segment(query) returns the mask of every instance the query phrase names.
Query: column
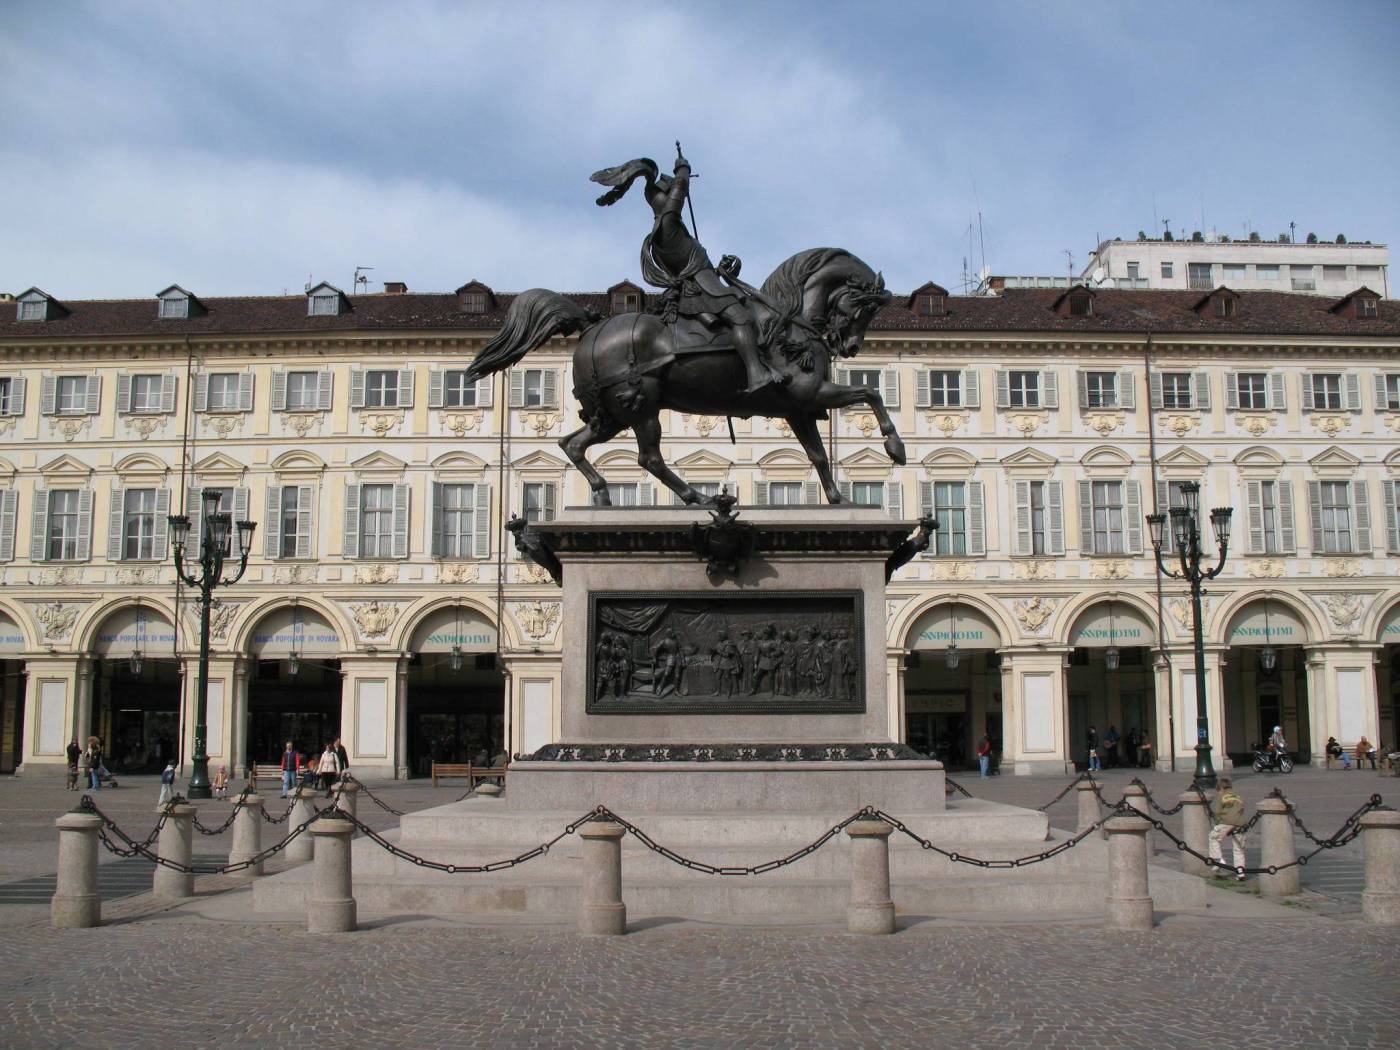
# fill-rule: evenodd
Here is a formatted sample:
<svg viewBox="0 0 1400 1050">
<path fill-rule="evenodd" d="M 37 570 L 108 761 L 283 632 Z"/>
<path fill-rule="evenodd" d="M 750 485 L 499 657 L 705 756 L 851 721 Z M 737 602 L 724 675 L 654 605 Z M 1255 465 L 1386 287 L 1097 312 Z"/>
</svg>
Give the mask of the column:
<svg viewBox="0 0 1400 1050">
<path fill-rule="evenodd" d="M 1379 737 L 1379 705 L 1374 667 L 1374 646 L 1347 645 L 1343 647 L 1312 647 L 1307 650 L 1310 671 L 1316 663 L 1316 673 L 1309 675 L 1309 717 L 1311 740 L 1309 744 L 1314 759 L 1320 761 L 1327 736 L 1335 736 L 1342 745 L 1350 749 L 1363 734 L 1374 743 Z M 1303 742 L 1297 742 L 1294 749 L 1301 749 Z M 1313 692 L 1315 681 L 1319 692 Z"/>
<path fill-rule="evenodd" d="M 250 661 L 248 657 L 241 655 L 235 658 L 233 674 L 233 692 L 230 754 L 231 758 L 230 770 L 233 775 L 251 776 L 251 764 L 247 752 L 248 712 Z"/>
<path fill-rule="evenodd" d="M 377 777 L 391 780 L 396 775 L 398 725 L 397 708 L 400 686 L 400 655 L 396 653 L 376 654 L 348 655 L 341 658 L 343 681 L 340 737 L 347 750 L 352 773 L 363 779 Z"/>
<path fill-rule="evenodd" d="M 1031 650 L 1015 649 L 1003 652 L 1003 673 L 1006 677 L 1003 692 L 1004 767 L 1008 762 L 1018 776 L 1039 773 L 1062 774 L 1072 770 L 1072 758 L 1067 748 L 1066 733 L 1067 704 L 1064 683 L 1064 663 L 1066 650 L 1037 649 Z"/>
<path fill-rule="evenodd" d="M 890 651 L 887 656 L 887 691 L 889 698 L 889 737 L 892 741 L 906 742 L 905 654 L 907 650 L 899 649 Z M 980 733 L 975 737 L 980 740 Z"/>
<path fill-rule="evenodd" d="M 97 670 L 94 659 L 89 657 L 79 657 L 77 667 L 76 690 L 77 709 L 74 731 L 80 738 L 80 743 L 85 745 L 87 736 L 94 732 L 93 689 L 94 676 Z M 110 741 L 104 741 L 104 745 L 110 745 Z"/>
<path fill-rule="evenodd" d="M 545 651 L 538 653 L 512 653 L 506 655 L 505 665 L 507 673 L 506 720 L 509 736 L 505 743 L 507 754 L 530 753 L 543 746 L 561 740 L 562 655 L 558 652 Z"/>
<path fill-rule="evenodd" d="M 1171 648 L 1171 664 L 1176 676 L 1174 681 L 1175 703 L 1175 770 L 1190 772 L 1195 769 L 1197 734 L 1197 711 L 1194 650 L 1189 646 Z M 1227 651 L 1224 647 L 1207 645 L 1204 657 L 1210 744 L 1212 748 L 1212 764 L 1217 773 L 1234 768 L 1226 753 L 1224 693 L 1222 670 Z M 1162 754 L 1168 754 L 1167 741 L 1155 742 Z"/>
<path fill-rule="evenodd" d="M 408 779 L 411 774 L 407 752 L 408 732 L 407 702 L 409 659 L 406 655 L 399 661 L 398 674 L 398 688 L 396 704 L 396 738 L 395 757 L 396 779 Z"/>
<path fill-rule="evenodd" d="M 1153 767 L 1160 771 L 1168 771 L 1172 769 L 1173 721 L 1177 684 L 1175 677 L 1174 654 L 1169 651 L 1153 653 L 1154 682 L 1154 722 L 1150 737 L 1153 748 Z"/>
<path fill-rule="evenodd" d="M 66 747 L 78 730 L 77 703 L 80 659 L 73 655 L 51 655 L 26 658 L 27 678 L 22 730 L 23 738 L 18 773 L 62 775 L 66 769 Z M 85 738 L 79 742 L 85 746 Z"/>
<path fill-rule="evenodd" d="M 206 713 L 206 746 L 211 781 L 221 765 L 228 765 L 231 778 L 240 772 L 233 759 L 232 742 L 240 730 L 234 714 L 235 679 L 240 658 L 211 652 L 208 671 L 208 693 Z M 183 751 L 182 776 L 187 776 L 192 769 L 198 697 L 198 650 L 184 658 L 183 665 L 182 721 L 184 742 Z"/>
</svg>

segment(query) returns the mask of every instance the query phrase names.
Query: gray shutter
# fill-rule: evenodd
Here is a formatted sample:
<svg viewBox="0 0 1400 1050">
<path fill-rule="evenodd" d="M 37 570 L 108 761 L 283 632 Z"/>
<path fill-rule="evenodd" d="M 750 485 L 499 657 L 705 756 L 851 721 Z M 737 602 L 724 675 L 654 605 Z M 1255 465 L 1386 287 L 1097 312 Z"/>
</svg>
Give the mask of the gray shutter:
<svg viewBox="0 0 1400 1050">
<path fill-rule="evenodd" d="M 1078 404 L 1081 411 L 1088 409 L 1089 405 L 1087 376 L 1087 372 L 1080 370 L 1076 372 Z"/>
<path fill-rule="evenodd" d="M 986 519 L 983 482 L 978 481 L 966 482 L 968 521 L 967 551 L 969 555 L 984 555 L 986 551 Z"/>
<path fill-rule="evenodd" d="M 803 483 L 803 503 L 807 505 L 818 505 L 821 501 L 821 494 L 817 481 L 807 481 Z"/>
<path fill-rule="evenodd" d="M 41 414 L 52 415 L 56 413 L 56 377 L 46 373 L 41 380 Z"/>
<path fill-rule="evenodd" d="M 1302 411 L 1311 411 L 1315 409 L 1314 390 L 1311 373 L 1303 373 L 1299 378 Z M 1271 391 L 1270 400 L 1270 408 L 1275 407 Z"/>
<path fill-rule="evenodd" d="M 93 493 L 91 489 L 82 489 L 79 495 L 77 553 L 77 561 L 88 561 L 91 557 L 91 544 L 93 509 Z"/>
<path fill-rule="evenodd" d="M 311 485 L 297 486 L 298 498 L 295 545 L 295 556 L 299 559 L 311 558 L 313 554 L 313 529 L 317 488 Z"/>
<path fill-rule="evenodd" d="M 554 408 L 558 407 L 558 372 L 552 368 L 542 371 L 542 407 Z"/>
<path fill-rule="evenodd" d="M 410 485 L 406 483 L 399 483 L 394 485 L 393 526 L 393 538 L 392 542 L 393 558 L 407 558 L 409 554 Z"/>
<path fill-rule="evenodd" d="M 963 371 L 961 376 L 962 388 L 962 407 L 974 409 L 980 407 L 980 388 L 978 372 L 974 369 L 970 368 Z"/>
<path fill-rule="evenodd" d="M 832 382 L 838 385 L 846 386 L 850 385 L 848 369 L 841 367 L 832 367 Z"/>
<path fill-rule="evenodd" d="M 919 483 L 919 495 L 920 517 L 932 516 L 934 512 L 933 485 L 932 481 L 922 480 Z"/>
<path fill-rule="evenodd" d="M 432 369 L 429 374 L 428 407 L 432 409 L 439 409 L 443 407 L 444 401 L 444 373 L 437 369 Z"/>
<path fill-rule="evenodd" d="M 189 487 L 186 491 L 186 500 L 185 513 L 191 523 L 189 544 L 192 549 L 192 558 L 197 559 L 200 553 L 203 533 L 202 516 L 202 502 L 199 489 L 192 478 Z"/>
<path fill-rule="evenodd" d="M 899 375 L 897 369 L 891 367 L 881 370 L 881 396 L 886 406 L 890 408 L 899 408 Z"/>
<path fill-rule="evenodd" d="M 1361 410 L 1361 398 L 1359 390 L 1360 384 L 1359 376 L 1354 373 L 1348 373 L 1344 375 L 1343 394 L 1343 408 L 1348 411 L 1357 412 Z"/>
<path fill-rule="evenodd" d="M 1136 480 L 1127 480 L 1125 484 L 1125 504 L 1126 550 L 1132 554 L 1141 554 L 1143 549 L 1143 537 L 1142 533 L 1144 521 L 1140 488 L 1140 483 Z"/>
<path fill-rule="evenodd" d="M 325 411 L 331 409 L 333 394 L 333 373 L 329 370 L 325 370 L 318 373 L 317 380 L 317 410 Z"/>
<path fill-rule="evenodd" d="M 1201 371 L 1194 374 L 1193 393 L 1193 408 L 1197 410 L 1210 410 L 1211 403 L 1209 373 L 1205 371 Z"/>
<path fill-rule="evenodd" d="M 46 561 L 49 501 L 49 491 L 41 488 L 35 490 L 33 510 L 31 518 L 30 553 L 30 561 L 37 563 Z"/>
<path fill-rule="evenodd" d="M 477 381 L 475 385 L 476 396 L 475 401 L 477 407 L 490 407 L 493 403 L 493 397 L 494 381 L 493 377 L 488 376 Z"/>
<path fill-rule="evenodd" d="M 1400 490 L 1400 482 L 1392 480 L 1386 480 L 1383 484 L 1385 503 L 1386 537 L 1386 549 L 1388 553 L 1400 553 L 1400 506 L 1400 502 L 1397 498 L 1397 490 Z"/>
<path fill-rule="evenodd" d="M 161 409 L 162 413 L 173 413 L 175 410 L 178 379 L 173 373 L 168 373 L 162 376 Z"/>
<path fill-rule="evenodd" d="M 1291 554 L 1296 552 L 1296 543 L 1294 523 L 1294 512 L 1291 488 L 1291 482 L 1279 479 L 1275 484 L 1277 500 L 1277 516 L 1279 535 L 1279 545 L 1281 552 Z"/>
<path fill-rule="evenodd" d="M 194 411 L 202 413 L 208 410 L 209 375 L 202 372 L 195 376 Z"/>
<path fill-rule="evenodd" d="M 1170 482 L 1160 478 L 1155 485 L 1155 508 L 1158 513 L 1168 513 L 1170 505 Z"/>
<path fill-rule="evenodd" d="M 264 531 L 264 556 L 269 559 L 277 559 L 280 554 L 280 542 L 282 503 L 282 488 L 273 478 L 270 482 L 266 491 Z"/>
<path fill-rule="evenodd" d="M 642 481 L 638 483 L 638 504 L 642 506 L 653 506 L 655 503 L 655 491 L 654 484 L 649 481 Z"/>
<path fill-rule="evenodd" d="M 1135 373 L 1130 370 L 1123 370 L 1118 373 L 1118 399 L 1119 407 L 1125 410 L 1132 411 L 1136 409 L 1136 394 Z"/>
<path fill-rule="evenodd" d="M 238 408 L 240 412 L 251 412 L 253 407 L 253 376 L 251 372 L 239 373 Z"/>
<path fill-rule="evenodd" d="M 1153 409 L 1160 409 L 1164 407 L 1163 390 L 1163 382 L 1161 374 L 1153 372 L 1149 376 L 1149 384 L 1150 404 Z"/>
<path fill-rule="evenodd" d="M 1323 536 L 1323 524 L 1320 481 L 1308 481 L 1308 486 L 1310 510 L 1311 538 L 1312 548 L 1314 554 L 1322 553 L 1324 549 Z"/>
<path fill-rule="evenodd" d="M 25 376 L 15 376 L 11 382 L 10 408 L 9 415 L 14 416 L 24 416 L 25 406 L 27 381 Z"/>
<path fill-rule="evenodd" d="M 1224 375 L 1226 406 L 1228 410 L 1237 410 L 1239 406 L 1238 401 L 1238 382 L 1237 373 L 1228 370 Z"/>
<path fill-rule="evenodd" d="M 1065 554 L 1063 514 L 1063 501 L 1060 481 L 1046 481 L 1047 549 L 1050 554 L 1061 555 Z"/>
<path fill-rule="evenodd" d="M 997 370 L 995 374 L 995 384 L 996 390 L 995 395 L 997 408 L 1009 408 L 1009 373 L 1005 370 Z"/>
<path fill-rule="evenodd" d="M 491 550 L 491 494 L 489 485 L 485 483 L 474 486 L 473 537 L 474 542 L 473 555 L 478 558 L 486 558 L 490 556 Z"/>
<path fill-rule="evenodd" d="M 841 492 L 844 499 L 848 502 L 853 502 L 853 485 L 850 481 L 838 482 L 838 487 Z"/>
<path fill-rule="evenodd" d="M 123 372 L 118 376 L 117 403 L 117 411 L 120 415 L 132 412 L 132 378 L 130 374 Z"/>
<path fill-rule="evenodd" d="M 1375 410 L 1379 412 L 1386 411 L 1388 407 L 1387 375 L 1382 372 L 1378 372 L 1373 375 L 1374 388 Z"/>
<path fill-rule="evenodd" d="M 154 558 L 159 561 L 164 561 L 168 552 L 168 543 L 169 539 L 168 520 L 171 504 L 171 491 L 167 488 L 160 488 L 156 494 L 153 551 Z M 244 492 L 246 498 L 246 490 L 237 490 Z M 235 547 L 237 542 L 235 533 Z"/>
<path fill-rule="evenodd" d="M 287 373 L 280 370 L 272 372 L 272 411 L 286 411 L 287 403 Z"/>
<path fill-rule="evenodd" d="M 236 528 L 237 521 L 248 520 L 249 496 L 249 490 L 245 487 L 235 487 L 233 494 L 233 521 Z"/>
<path fill-rule="evenodd" d="M 1013 554 L 1021 556 L 1033 553 L 1031 503 L 1031 481 L 1015 481 L 1013 487 L 1015 505 L 1014 509 L 1015 519 Z"/>
<path fill-rule="evenodd" d="M 413 407 L 415 389 L 415 370 L 411 368 L 399 369 L 398 382 L 398 394 L 397 407 L 404 408 Z"/>
<path fill-rule="evenodd" d="M 509 385 L 508 406 L 514 408 L 524 407 L 524 376 L 523 372 L 512 370 L 509 375 Z"/>
<path fill-rule="evenodd" d="M 1262 484 L 1258 481 L 1246 481 L 1247 531 L 1247 552 L 1257 554 L 1266 552 L 1266 538 L 1264 534 L 1262 510 Z"/>
<path fill-rule="evenodd" d="M 361 485 L 348 482 L 345 487 L 345 501 L 343 527 L 343 556 L 347 558 L 358 558 L 360 547 L 360 509 Z"/>
<path fill-rule="evenodd" d="M 1093 554 L 1093 521 L 1092 482 L 1085 480 L 1078 480 L 1080 543 L 1080 551 L 1084 554 Z"/>
<path fill-rule="evenodd" d="M 88 376 L 86 387 L 86 402 L 85 409 L 88 414 L 97 414 L 100 410 L 102 377 L 98 375 Z"/>
<path fill-rule="evenodd" d="M 543 484 L 544 505 L 543 520 L 548 521 L 554 520 L 556 513 L 556 485 L 552 482 L 548 482 Z"/>
<path fill-rule="evenodd" d="M 0 562 L 8 562 L 14 559 L 14 554 L 17 508 L 17 491 L 7 490 L 0 494 Z"/>
<path fill-rule="evenodd" d="M 1351 483 L 1351 495 L 1353 506 L 1353 551 L 1364 556 L 1370 556 L 1372 549 L 1371 516 L 1368 486 L 1365 481 L 1356 481 Z"/>
<path fill-rule="evenodd" d="M 1059 408 L 1057 373 L 1047 370 L 1041 373 L 1042 379 L 1042 407 L 1049 409 L 1055 409 Z"/>
<path fill-rule="evenodd" d="M 1273 411 L 1286 411 L 1286 400 L 1285 377 L 1283 373 L 1275 372 L 1269 374 L 1269 409 Z"/>
<path fill-rule="evenodd" d="M 769 491 L 768 482 L 760 480 L 754 482 L 755 489 L 754 500 L 755 505 L 761 506 L 769 504 Z"/>
<path fill-rule="evenodd" d="M 930 374 L 928 368 L 917 368 L 915 374 L 916 382 L 915 405 L 918 409 L 930 407 Z"/>
<path fill-rule="evenodd" d="M 903 495 L 901 481 L 897 478 L 893 478 L 885 483 L 885 503 L 887 512 L 892 518 L 899 520 L 903 518 Z"/>
<path fill-rule="evenodd" d="M 444 524 L 445 514 L 442 487 L 441 482 L 433 481 L 430 485 L 429 532 L 429 555 L 434 558 L 443 557 L 446 547 L 444 540 Z"/>
<path fill-rule="evenodd" d="M 355 368 L 351 370 L 350 407 L 354 409 L 359 409 L 365 407 L 365 384 L 366 374 L 363 369 Z M 318 381 L 318 395 L 319 393 L 319 379 Z"/>
<path fill-rule="evenodd" d="M 118 561 L 122 559 L 122 546 L 124 518 L 124 491 L 118 487 L 111 490 L 109 513 L 109 529 L 107 541 L 107 558 L 112 561 Z"/>
</svg>

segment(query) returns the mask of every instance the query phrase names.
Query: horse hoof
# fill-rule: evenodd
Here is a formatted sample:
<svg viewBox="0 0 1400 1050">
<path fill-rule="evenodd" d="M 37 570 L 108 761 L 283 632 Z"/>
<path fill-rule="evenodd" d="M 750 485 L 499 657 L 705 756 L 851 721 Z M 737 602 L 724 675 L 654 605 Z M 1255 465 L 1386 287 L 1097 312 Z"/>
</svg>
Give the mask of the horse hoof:
<svg viewBox="0 0 1400 1050">
<path fill-rule="evenodd" d="M 890 459 L 895 463 L 902 466 L 906 464 L 906 453 L 904 445 L 902 441 L 895 437 L 891 437 L 886 439 L 884 446 Z"/>
</svg>

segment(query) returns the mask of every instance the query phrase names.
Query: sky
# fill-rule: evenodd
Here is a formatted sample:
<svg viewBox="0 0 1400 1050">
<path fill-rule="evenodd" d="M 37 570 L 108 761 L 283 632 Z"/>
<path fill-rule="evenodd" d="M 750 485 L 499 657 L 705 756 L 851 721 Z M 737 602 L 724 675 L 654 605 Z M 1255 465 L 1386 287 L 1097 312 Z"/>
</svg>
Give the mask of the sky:
<svg viewBox="0 0 1400 1050">
<path fill-rule="evenodd" d="M 639 281 L 638 251 L 651 217 L 639 192 L 601 209 L 589 173 L 643 155 L 670 167 L 677 138 L 697 173 L 692 195 L 699 235 L 713 258 L 736 253 L 755 284 L 790 254 L 819 245 L 849 248 L 904 292 L 930 279 L 956 291 L 983 265 L 997 274 L 1058 274 L 1081 269 L 1098 239 L 1160 229 L 1283 232 L 1394 243 L 1400 226 L 1400 2 L 1246 2 L 834 3 L 625 3 L 241 2 L 237 4 L 4 0 L 0 5 L 0 190 L 8 201 L 0 231 L 0 292 L 39 287 L 60 299 L 150 297 L 174 282 L 201 296 L 294 294 L 323 279 L 350 291 L 357 266 L 369 267 L 367 292 L 396 279 L 415 291 L 450 291 L 474 277 L 497 289 L 601 290 L 625 278 Z"/>
</svg>

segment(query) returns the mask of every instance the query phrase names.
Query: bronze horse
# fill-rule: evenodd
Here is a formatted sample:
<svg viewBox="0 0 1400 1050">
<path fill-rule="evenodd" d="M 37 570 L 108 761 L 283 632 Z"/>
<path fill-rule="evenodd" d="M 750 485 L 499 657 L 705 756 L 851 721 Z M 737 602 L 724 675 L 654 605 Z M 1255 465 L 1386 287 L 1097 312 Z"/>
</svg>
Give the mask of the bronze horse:
<svg viewBox="0 0 1400 1050">
<path fill-rule="evenodd" d="M 878 391 L 833 382 L 828 378 L 833 359 L 857 354 L 871 317 L 892 298 L 879 275 L 852 254 L 840 249 L 814 249 L 797 254 L 781 264 L 749 300 L 765 340 L 771 340 L 771 357 L 785 361 L 786 382 L 745 393 L 746 372 L 736 352 L 717 344 L 700 329 L 700 346 L 685 346 L 676 326 L 652 313 L 626 313 L 603 318 L 553 291 L 532 288 L 513 299 L 501 332 L 482 349 L 468 368 L 468 382 L 510 367 L 553 336 L 583 333 L 573 353 L 574 388 L 584 426 L 560 439 L 561 448 L 589 481 L 595 505 L 610 505 L 606 481 L 585 457 L 585 451 L 631 427 L 638 445 L 638 463 L 689 504 L 710 502 L 668 467 L 661 453 L 660 410 L 747 418 L 755 415 L 785 419 L 816 470 L 830 503 L 843 503 L 816 423 L 830 410 L 863 403 L 876 416 L 888 455 L 897 465 L 905 462 L 905 449 Z"/>
</svg>

